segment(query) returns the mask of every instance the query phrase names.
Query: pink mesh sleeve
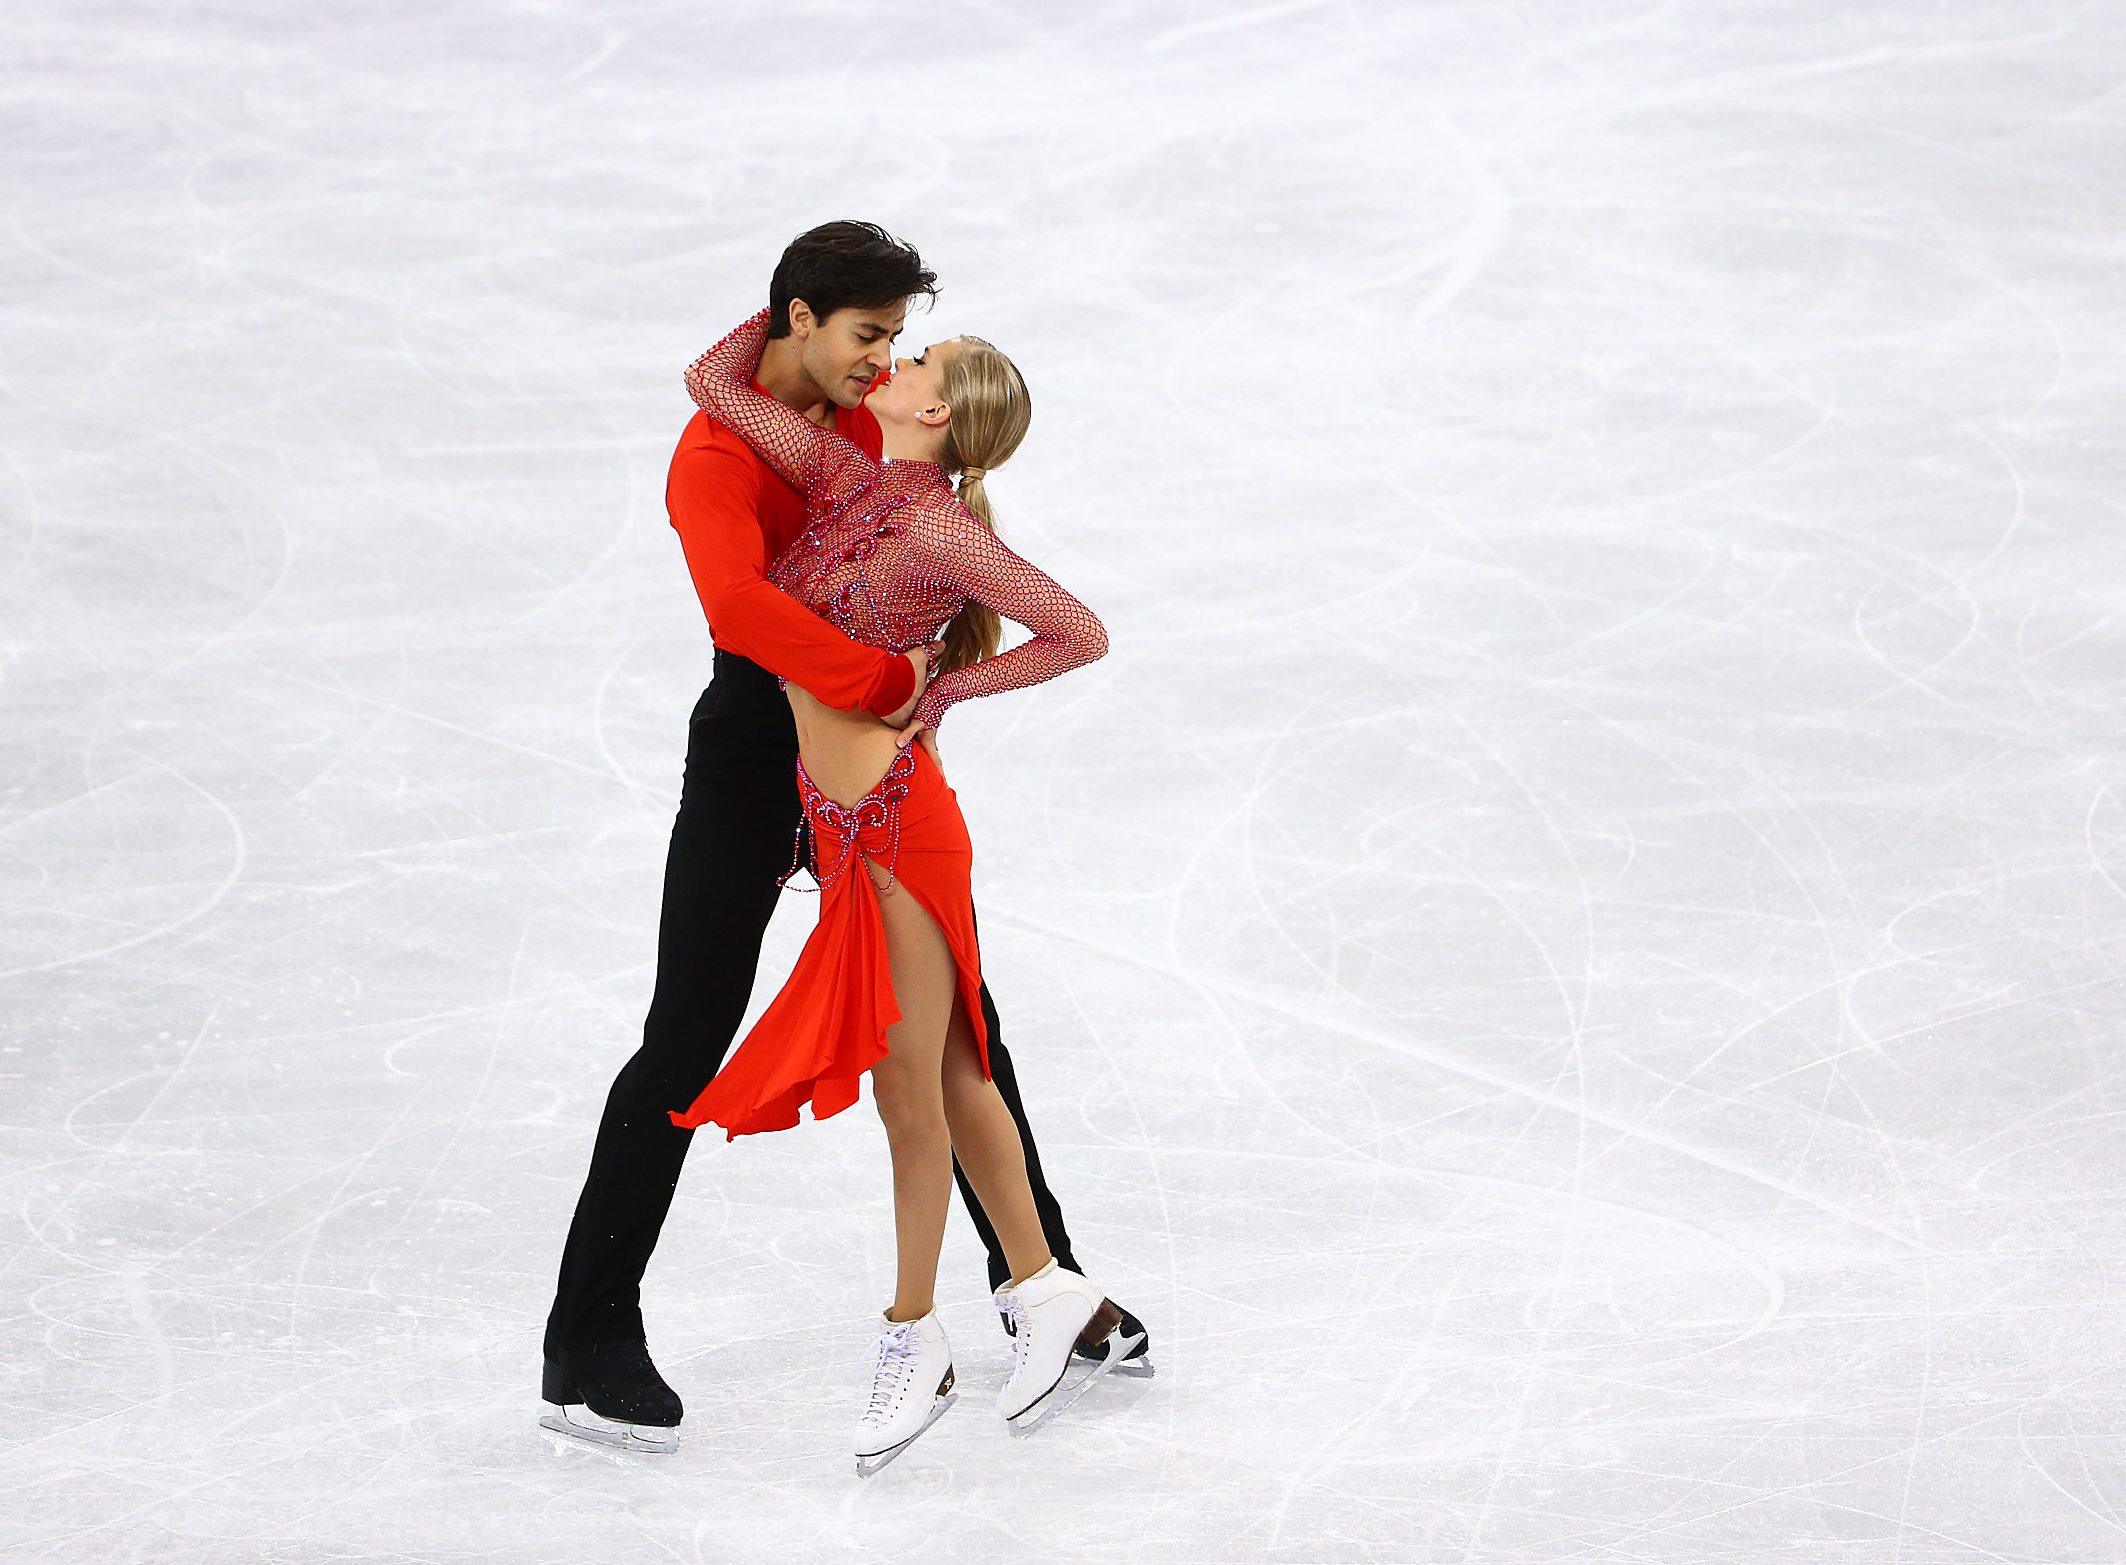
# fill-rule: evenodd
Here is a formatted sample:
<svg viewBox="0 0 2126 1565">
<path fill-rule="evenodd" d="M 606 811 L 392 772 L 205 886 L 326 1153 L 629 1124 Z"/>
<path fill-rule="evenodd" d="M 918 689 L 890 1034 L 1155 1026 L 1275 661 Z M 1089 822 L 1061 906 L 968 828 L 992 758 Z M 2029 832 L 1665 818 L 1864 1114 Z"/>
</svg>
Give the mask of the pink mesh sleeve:
<svg viewBox="0 0 2126 1565">
<path fill-rule="evenodd" d="M 999 655 L 937 677 L 928 686 L 914 712 L 913 721 L 936 728 L 946 710 L 959 701 L 1040 683 L 1104 656 L 1109 646 L 1103 624 L 1086 606 L 1046 574 L 1016 554 L 987 529 L 972 521 L 951 530 L 934 559 L 926 561 L 936 583 L 986 606 L 1032 632 L 1032 639 Z"/>
<path fill-rule="evenodd" d="M 765 342 L 769 311 L 764 309 L 736 328 L 691 366 L 684 377 L 689 393 L 712 419 L 737 433 L 780 477 L 807 496 L 810 515 L 824 515 L 877 476 L 879 466 L 844 437 L 822 428 L 755 387 L 753 379 Z"/>
</svg>

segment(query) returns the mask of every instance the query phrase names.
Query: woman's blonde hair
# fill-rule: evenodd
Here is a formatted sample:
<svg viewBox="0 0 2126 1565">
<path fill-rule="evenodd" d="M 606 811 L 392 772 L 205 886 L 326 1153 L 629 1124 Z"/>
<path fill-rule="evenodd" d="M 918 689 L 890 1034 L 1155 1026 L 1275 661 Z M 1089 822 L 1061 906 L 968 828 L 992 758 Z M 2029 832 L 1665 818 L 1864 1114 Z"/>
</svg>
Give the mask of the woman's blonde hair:
<svg viewBox="0 0 2126 1565">
<path fill-rule="evenodd" d="M 983 486 L 986 473 L 1003 464 L 1014 453 L 1030 427 L 1031 399 L 1022 376 L 1004 354 L 982 339 L 962 335 L 943 366 L 941 393 L 951 412 L 940 462 L 944 469 L 961 475 L 956 494 L 966 509 L 984 525 L 994 529 L 994 517 Z M 1001 622 L 994 610 L 970 600 L 945 628 L 938 673 L 967 666 L 998 653 L 1002 638 Z"/>
</svg>

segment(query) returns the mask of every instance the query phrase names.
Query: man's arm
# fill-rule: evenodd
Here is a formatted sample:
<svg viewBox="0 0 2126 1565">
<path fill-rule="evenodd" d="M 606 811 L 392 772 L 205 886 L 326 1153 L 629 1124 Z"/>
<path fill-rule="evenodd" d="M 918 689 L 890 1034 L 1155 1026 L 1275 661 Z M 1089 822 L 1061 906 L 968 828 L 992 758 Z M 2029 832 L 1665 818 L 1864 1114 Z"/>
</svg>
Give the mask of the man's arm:
<svg viewBox="0 0 2126 1565">
<path fill-rule="evenodd" d="M 668 512 L 683 548 L 691 576 L 718 646 L 746 657 L 808 691 L 828 705 L 845 710 L 866 709 L 882 716 L 897 715 L 916 694 L 916 666 L 910 658 L 861 644 L 817 616 L 765 578 L 765 544 L 756 513 L 763 471 L 750 454 L 688 439 L 674 456 L 667 489 Z"/>
</svg>

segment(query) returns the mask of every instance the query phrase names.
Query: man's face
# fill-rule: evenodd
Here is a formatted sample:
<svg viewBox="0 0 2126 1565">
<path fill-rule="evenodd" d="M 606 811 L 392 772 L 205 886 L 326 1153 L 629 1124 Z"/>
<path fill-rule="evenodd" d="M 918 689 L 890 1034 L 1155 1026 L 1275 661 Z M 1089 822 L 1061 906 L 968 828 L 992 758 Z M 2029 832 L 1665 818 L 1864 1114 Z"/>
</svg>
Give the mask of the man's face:
<svg viewBox="0 0 2126 1565">
<path fill-rule="evenodd" d="M 853 409 L 860 405 L 879 377 L 890 372 L 892 342 L 904 328 L 906 301 L 875 308 L 850 307 L 835 311 L 823 321 L 815 319 L 802 301 L 793 301 L 791 313 L 793 334 L 802 338 L 802 365 L 815 384 L 840 408 Z"/>
</svg>

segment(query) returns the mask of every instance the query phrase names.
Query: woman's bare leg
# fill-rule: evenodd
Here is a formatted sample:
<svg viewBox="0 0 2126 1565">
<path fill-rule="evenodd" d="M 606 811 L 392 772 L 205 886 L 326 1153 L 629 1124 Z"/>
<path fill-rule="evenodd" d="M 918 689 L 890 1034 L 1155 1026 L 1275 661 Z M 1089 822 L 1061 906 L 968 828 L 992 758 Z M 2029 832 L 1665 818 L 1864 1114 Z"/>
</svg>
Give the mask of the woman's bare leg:
<svg viewBox="0 0 2126 1565">
<path fill-rule="evenodd" d="M 901 1020 L 887 1031 L 888 1053 L 872 1070 L 874 1099 L 888 1136 L 894 1175 L 897 1255 L 896 1297 L 888 1318 L 897 1321 L 916 1320 L 933 1309 L 936 1273 L 951 1196 L 953 1151 L 941 1090 L 940 1063 L 954 993 L 952 957 L 941 933 L 919 902 L 902 887 L 885 890 L 886 873 L 870 864 L 884 924 L 893 985 Z"/>
<path fill-rule="evenodd" d="M 1048 1265 L 1052 1255 L 1031 1194 L 1019 1129 L 993 1082 L 984 1077 L 963 998 L 956 991 L 942 1061 L 944 1107 L 955 1152 L 1004 1250 L 1014 1285 Z"/>
<path fill-rule="evenodd" d="M 1025 1279 L 1051 1259 L 1027 1178 L 1018 1129 L 992 1083 L 983 1078 L 959 991 L 957 966 L 945 937 L 921 902 L 899 885 L 886 891 L 884 870 L 870 864 L 879 899 L 900 1022 L 888 1030 L 888 1055 L 873 1068 L 873 1093 L 888 1134 L 894 1166 L 898 1268 L 893 1320 L 917 1319 L 933 1307 L 936 1271 L 950 1197 L 952 1163 L 955 1150 L 1004 1248 L 1014 1282 Z"/>
</svg>

